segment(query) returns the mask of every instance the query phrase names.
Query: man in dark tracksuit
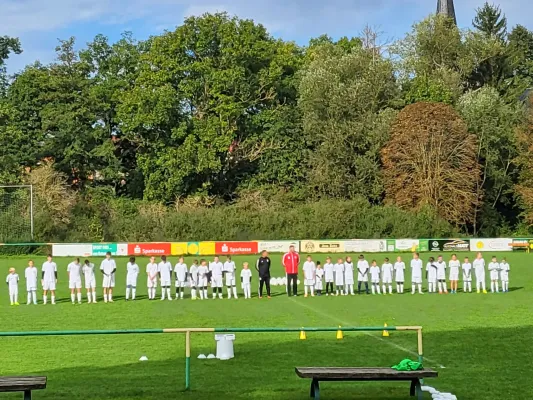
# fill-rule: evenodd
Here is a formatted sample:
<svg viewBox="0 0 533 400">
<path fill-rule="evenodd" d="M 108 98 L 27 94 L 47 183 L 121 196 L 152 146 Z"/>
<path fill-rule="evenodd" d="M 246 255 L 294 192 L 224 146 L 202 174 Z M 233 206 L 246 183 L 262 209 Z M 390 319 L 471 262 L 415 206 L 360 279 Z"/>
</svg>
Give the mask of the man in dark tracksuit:
<svg viewBox="0 0 533 400">
<path fill-rule="evenodd" d="M 271 298 L 270 281 L 270 271 L 271 261 L 269 257 L 267 251 L 262 251 L 261 256 L 257 261 L 256 265 L 256 269 L 259 275 L 259 298 L 262 298 L 263 292 L 263 286 L 266 285 L 266 289 L 268 298 Z"/>
</svg>

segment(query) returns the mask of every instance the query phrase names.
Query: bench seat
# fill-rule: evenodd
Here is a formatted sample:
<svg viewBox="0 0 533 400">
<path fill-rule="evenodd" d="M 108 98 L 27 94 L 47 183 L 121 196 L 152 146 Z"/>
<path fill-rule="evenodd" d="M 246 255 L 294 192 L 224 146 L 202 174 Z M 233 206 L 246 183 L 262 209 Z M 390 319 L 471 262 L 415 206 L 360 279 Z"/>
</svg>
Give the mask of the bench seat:
<svg viewBox="0 0 533 400">
<path fill-rule="evenodd" d="M 45 389 L 47 384 L 47 378 L 40 376 L 12 377 L 0 377 L 0 392 L 24 392 L 24 400 L 31 400 L 31 391 L 36 390 Z"/>
</svg>

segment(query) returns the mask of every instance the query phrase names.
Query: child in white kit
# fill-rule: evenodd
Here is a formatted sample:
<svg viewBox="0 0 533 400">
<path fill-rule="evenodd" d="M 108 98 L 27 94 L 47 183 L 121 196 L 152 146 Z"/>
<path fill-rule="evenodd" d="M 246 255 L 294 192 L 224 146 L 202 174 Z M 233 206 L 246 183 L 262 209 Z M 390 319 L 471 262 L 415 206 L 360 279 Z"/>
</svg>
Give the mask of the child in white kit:
<svg viewBox="0 0 533 400">
<path fill-rule="evenodd" d="M 473 263 L 473 268 L 475 272 L 476 280 L 476 288 L 478 295 L 482 289 L 484 294 L 487 294 L 486 288 L 485 283 L 486 285 L 485 278 L 485 260 L 484 260 L 481 252 L 478 252 L 476 258 Z"/>
<path fill-rule="evenodd" d="M 191 297 L 192 301 L 197 299 L 198 277 L 198 260 L 195 259 L 193 262 L 189 271 L 189 279 L 191 290 Z"/>
<path fill-rule="evenodd" d="M 502 285 L 502 291 L 505 292 L 509 292 L 509 274 L 510 268 L 509 264 L 506 260 L 506 258 L 503 258 L 501 263 L 500 264 L 500 277 Z"/>
<path fill-rule="evenodd" d="M 149 262 L 146 267 L 147 278 L 148 298 L 150 300 L 154 300 L 156 295 L 158 269 L 158 265 L 155 261 L 155 257 L 151 256 Z"/>
<path fill-rule="evenodd" d="M 368 274 L 370 266 L 369 265 L 367 261 L 365 260 L 364 255 L 360 255 L 357 263 L 358 279 L 358 294 L 361 294 L 361 288 L 363 281 L 365 284 L 365 289 L 367 294 L 369 294 L 368 279 Z"/>
<path fill-rule="evenodd" d="M 439 255 L 438 258 L 437 262 L 435 264 L 437 268 L 437 275 L 439 294 L 445 293 L 446 294 L 448 293 L 447 289 L 446 280 L 446 263 L 443 259 L 443 257 Z"/>
<path fill-rule="evenodd" d="M 201 260 L 200 261 L 200 265 L 197 270 L 198 274 L 198 289 L 200 292 L 200 298 L 201 300 L 209 298 L 208 297 L 207 287 L 208 285 L 208 279 L 207 277 L 209 270 L 207 266 L 207 261 L 203 259 Z"/>
<path fill-rule="evenodd" d="M 381 270 L 382 278 L 383 290 L 383 294 L 387 294 L 387 286 L 388 284 L 389 294 L 392 294 L 392 287 L 393 269 L 393 265 L 390 263 L 389 258 L 385 258 L 384 263 Z"/>
<path fill-rule="evenodd" d="M 67 267 L 67 271 L 69 279 L 69 288 L 71 292 L 71 298 L 72 304 L 75 304 L 76 295 L 75 292 L 77 292 L 77 296 L 78 304 L 82 304 L 82 298 L 81 289 L 82 283 L 81 279 L 82 269 L 79 258 L 76 258 L 73 262 L 69 263 Z"/>
<path fill-rule="evenodd" d="M 188 271 L 187 266 L 184 262 L 184 258 L 180 257 L 177 263 L 174 268 L 176 293 L 175 298 L 178 299 L 184 299 L 184 291 L 186 284 Z"/>
<path fill-rule="evenodd" d="M 428 282 L 428 292 L 431 293 L 436 293 L 437 281 L 437 267 L 435 263 L 434 257 L 430 257 L 428 262 L 426 265 L 426 274 Z"/>
<path fill-rule="evenodd" d="M 233 296 L 236 300 L 238 298 L 237 294 L 236 279 L 236 264 L 232 261 L 231 256 L 227 256 L 227 260 L 224 264 L 224 271 L 227 290 L 228 299 L 231 299 L 233 292 Z"/>
<path fill-rule="evenodd" d="M 129 261 L 127 264 L 127 271 L 126 294 L 125 299 L 127 302 L 130 298 L 130 292 L 131 294 L 131 299 L 135 301 L 136 295 L 136 288 L 138 276 L 140 271 L 139 267 L 136 263 L 135 257 L 130 257 Z"/>
<path fill-rule="evenodd" d="M 27 305 L 29 305 L 33 302 L 35 306 L 37 303 L 37 285 L 38 271 L 34 264 L 33 260 L 29 260 L 28 265 L 25 271 L 25 276 L 27 288 Z"/>
<path fill-rule="evenodd" d="M 456 294 L 457 293 L 458 285 L 459 274 L 460 262 L 457 258 L 456 254 L 453 254 L 451 259 L 448 264 L 450 272 L 449 271 L 449 276 L 451 288 L 451 292 L 452 294 Z"/>
<path fill-rule="evenodd" d="M 344 262 L 345 272 L 345 291 L 346 295 L 351 294 L 352 296 L 355 295 L 354 290 L 354 265 L 352 261 L 351 257 L 347 257 L 345 263 Z"/>
<path fill-rule="evenodd" d="M 472 291 L 472 265 L 470 262 L 468 257 L 466 257 L 462 265 L 463 275 L 463 292 L 467 292 L 467 290 L 470 294 Z"/>
<path fill-rule="evenodd" d="M 488 270 L 490 271 L 491 287 L 491 293 L 499 293 L 499 275 L 500 265 L 497 260 L 498 259 L 494 256 L 493 255 L 491 263 L 489 263 Z"/>
<path fill-rule="evenodd" d="M 377 290 L 377 294 L 381 294 L 380 287 L 380 269 L 378 265 L 377 264 L 376 260 L 373 260 L 371 266 L 369 270 L 371 280 L 372 288 L 372 294 L 375 295 Z"/>
<path fill-rule="evenodd" d="M 336 291 L 336 296 L 343 295 L 344 295 L 344 268 L 345 270 L 343 259 L 339 258 L 337 262 L 334 266 L 335 277 Z"/>
<path fill-rule="evenodd" d="M 331 262 L 331 258 L 327 256 L 326 262 L 324 266 L 324 274 L 326 285 L 326 296 L 329 296 L 330 292 L 333 296 L 334 290 L 334 266 Z"/>
<path fill-rule="evenodd" d="M 165 300 L 165 293 L 170 302 L 172 299 L 170 286 L 171 286 L 172 273 L 173 269 L 171 263 L 167 261 L 166 255 L 161 256 L 161 261 L 158 265 L 158 271 L 160 280 L 161 290 L 161 301 Z"/>
<path fill-rule="evenodd" d="M 401 257 L 397 257 L 396 263 L 394 265 L 395 277 L 397 293 L 403 293 L 405 276 L 404 278 L 405 267 L 405 263 L 403 262 Z"/>
<path fill-rule="evenodd" d="M 423 265 L 422 261 L 419 257 L 419 253 L 414 253 L 413 259 L 412 259 L 410 264 L 411 268 L 412 282 L 412 289 L 411 294 L 415 294 L 416 286 L 418 286 L 418 290 L 419 294 L 423 294 L 422 289 L 422 277 Z"/>
<path fill-rule="evenodd" d="M 321 262 L 317 261 L 316 265 L 315 278 L 315 289 L 317 296 L 321 296 L 323 288 L 323 282 L 322 280 L 324 276 L 324 270 L 321 266 Z"/>
<path fill-rule="evenodd" d="M 308 292 L 310 292 L 311 296 L 314 297 L 315 273 L 316 269 L 316 265 L 312 260 L 311 256 L 307 256 L 307 259 L 303 266 L 304 278 L 304 297 L 308 297 Z"/>
<path fill-rule="evenodd" d="M 88 303 L 97 303 L 96 286 L 95 265 L 86 259 L 82 268 L 82 272 L 84 276 L 86 292 L 87 292 Z"/>
<path fill-rule="evenodd" d="M 250 299 L 251 297 L 251 287 L 252 273 L 247 262 L 243 263 L 243 270 L 242 270 L 240 275 L 242 288 L 244 292 L 244 298 L 246 299 Z"/>
<path fill-rule="evenodd" d="M 10 268 L 9 273 L 6 278 L 6 282 L 8 287 L 10 299 L 10 305 L 13 306 L 17 306 L 19 305 L 18 300 L 18 285 L 19 277 L 17 273 L 16 275 L 16 271 L 15 268 Z"/>
<path fill-rule="evenodd" d="M 219 257 L 215 256 L 213 262 L 209 263 L 209 272 L 211 272 L 211 280 L 212 294 L 214 300 L 218 291 L 219 300 L 223 298 L 223 282 L 224 266 L 222 262 L 220 262 Z"/>
</svg>

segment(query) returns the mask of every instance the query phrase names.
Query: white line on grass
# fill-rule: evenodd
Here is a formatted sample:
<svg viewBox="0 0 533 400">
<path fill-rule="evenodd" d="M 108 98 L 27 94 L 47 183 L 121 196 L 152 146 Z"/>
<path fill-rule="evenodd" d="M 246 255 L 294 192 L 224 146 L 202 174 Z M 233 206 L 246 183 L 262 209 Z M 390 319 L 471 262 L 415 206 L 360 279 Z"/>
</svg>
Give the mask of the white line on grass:
<svg viewBox="0 0 533 400">
<path fill-rule="evenodd" d="M 306 304 L 296 301 L 291 298 L 294 303 L 299 305 L 310 310 L 323 317 L 342 324 L 346 326 L 350 326 L 353 325 L 349 322 L 341 320 L 330 315 L 315 309 L 311 307 Z M 408 349 L 395 343 L 390 341 L 374 335 L 369 332 L 361 332 L 366 335 L 389 345 L 412 355 L 418 357 L 418 353 L 414 351 Z M 424 356 L 424 360 L 440 368 L 446 368 L 442 364 L 436 361 L 431 359 Z"/>
</svg>

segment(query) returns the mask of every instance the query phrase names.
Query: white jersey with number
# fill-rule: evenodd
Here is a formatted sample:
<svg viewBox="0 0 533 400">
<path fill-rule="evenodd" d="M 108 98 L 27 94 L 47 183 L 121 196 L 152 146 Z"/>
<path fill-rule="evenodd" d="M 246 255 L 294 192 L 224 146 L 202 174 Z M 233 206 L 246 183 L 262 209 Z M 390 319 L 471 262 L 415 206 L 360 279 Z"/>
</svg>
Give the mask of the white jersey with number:
<svg viewBox="0 0 533 400">
<path fill-rule="evenodd" d="M 344 263 L 338 263 L 334 265 L 335 278 L 335 282 L 336 286 L 344 286 L 344 270 L 345 268 Z"/>
<path fill-rule="evenodd" d="M 349 285 L 353 285 L 354 283 L 354 264 L 350 262 L 346 262 L 344 263 L 345 269 L 345 284 Z"/>
<path fill-rule="evenodd" d="M 235 277 L 236 268 L 235 263 L 232 261 L 226 261 L 223 268 L 225 273 L 226 286 L 235 286 L 236 284 L 236 275 Z"/>
<path fill-rule="evenodd" d="M 379 283 L 380 281 L 380 268 L 377 266 L 372 266 L 371 268 L 370 266 L 369 273 L 371 278 L 371 282 L 374 283 Z"/>
<path fill-rule="evenodd" d="M 404 282 L 405 276 L 404 277 L 405 267 L 406 269 L 405 264 L 404 262 L 396 262 L 394 265 L 395 277 L 395 281 L 398 282 Z"/>
<path fill-rule="evenodd" d="M 485 280 L 485 260 L 483 259 L 475 259 L 473 262 L 473 269 L 474 269 L 477 281 L 481 281 Z"/>
<path fill-rule="evenodd" d="M 392 283 L 393 273 L 393 265 L 390 263 L 384 263 L 382 266 L 381 270 L 382 282 L 386 284 L 388 284 Z"/>
<path fill-rule="evenodd" d="M 510 266 L 507 262 L 504 262 L 500 263 L 500 277 L 501 281 L 506 282 L 510 281 L 509 280 L 509 276 Z"/>
<path fill-rule="evenodd" d="M 448 265 L 449 267 L 449 279 L 452 281 L 457 281 L 459 278 L 460 261 L 458 260 L 450 260 Z"/>
<path fill-rule="evenodd" d="M 500 264 L 497 262 L 492 262 L 488 264 L 488 269 L 490 272 L 490 279 L 493 280 L 498 280 L 499 278 L 499 274 Z"/>
<path fill-rule="evenodd" d="M 84 264 L 82 268 L 82 272 L 84 276 L 85 284 L 85 288 L 88 289 L 95 289 L 96 287 L 95 265 L 92 263 L 87 264 Z"/>
<path fill-rule="evenodd" d="M 412 282 L 415 283 L 422 283 L 422 279 L 423 273 L 422 274 L 423 268 L 423 263 L 421 259 L 412 259 L 410 264 L 411 268 Z"/>
<path fill-rule="evenodd" d="M 25 271 L 25 276 L 27 288 L 27 291 L 32 291 L 37 290 L 37 283 L 38 271 L 36 267 L 27 267 Z"/>
<path fill-rule="evenodd" d="M 324 266 L 325 281 L 328 282 L 334 282 L 334 265 L 331 263 L 326 263 Z"/>
<path fill-rule="evenodd" d="M 135 263 L 128 262 L 127 265 L 127 285 L 130 286 L 136 287 L 138 276 L 140 272 L 140 270 L 139 266 Z"/>
<path fill-rule="evenodd" d="M 252 274 L 251 270 L 249 269 L 243 269 L 240 274 L 241 279 L 242 283 L 242 287 L 244 287 L 248 285 L 250 285 Z"/>
<path fill-rule="evenodd" d="M 435 265 L 437 268 L 437 279 L 440 280 L 445 280 L 446 278 L 446 262 L 444 261 L 437 261 L 436 260 Z"/>
<path fill-rule="evenodd" d="M 370 267 L 369 266 L 368 262 L 365 260 L 360 260 L 357 262 L 358 276 L 358 281 L 361 282 L 368 282 L 368 272 Z"/>
<path fill-rule="evenodd" d="M 463 277 L 463 281 L 467 282 L 471 282 L 472 280 L 472 264 L 468 262 L 469 263 L 463 263 L 462 265 Z"/>
</svg>

